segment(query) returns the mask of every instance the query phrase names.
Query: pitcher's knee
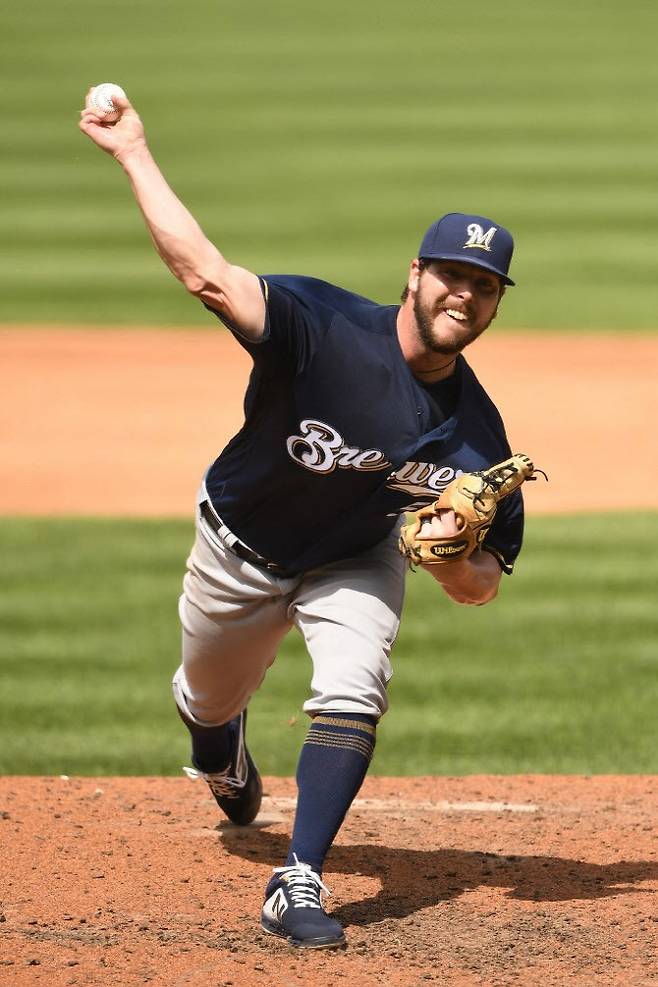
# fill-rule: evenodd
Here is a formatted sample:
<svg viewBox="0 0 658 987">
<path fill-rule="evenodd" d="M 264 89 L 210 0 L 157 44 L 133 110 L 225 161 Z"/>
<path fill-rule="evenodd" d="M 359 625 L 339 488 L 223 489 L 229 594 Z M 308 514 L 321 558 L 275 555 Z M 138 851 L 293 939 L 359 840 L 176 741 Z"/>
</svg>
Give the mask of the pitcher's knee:
<svg viewBox="0 0 658 987">
<path fill-rule="evenodd" d="M 225 724 L 236 716 L 246 708 L 252 693 L 244 689 L 232 691 L 230 695 L 197 695 L 186 680 L 182 665 L 175 674 L 172 683 L 172 689 L 176 705 L 184 718 L 188 719 L 200 726 L 217 726 Z"/>
<path fill-rule="evenodd" d="M 385 685 L 380 689 L 357 693 L 350 693 L 346 691 L 320 691 L 313 689 L 313 694 L 303 705 L 304 712 L 313 717 L 321 713 L 354 713 L 379 719 L 388 711 L 388 700 Z"/>
<path fill-rule="evenodd" d="M 392 675 L 391 666 L 387 656 L 379 652 L 369 655 L 362 652 L 357 656 L 335 655 L 332 661 L 327 654 L 312 656 L 314 668 L 311 684 L 311 696 L 304 705 L 305 712 L 312 714 L 329 711 L 345 711 L 378 717 L 383 716 L 388 709 L 387 685 Z"/>
</svg>

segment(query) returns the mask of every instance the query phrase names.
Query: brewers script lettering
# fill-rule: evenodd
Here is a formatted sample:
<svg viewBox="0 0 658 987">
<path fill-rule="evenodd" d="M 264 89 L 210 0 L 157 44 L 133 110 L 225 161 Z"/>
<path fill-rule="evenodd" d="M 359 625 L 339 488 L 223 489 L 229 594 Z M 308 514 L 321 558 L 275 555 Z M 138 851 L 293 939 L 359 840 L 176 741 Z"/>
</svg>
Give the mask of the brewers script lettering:
<svg viewBox="0 0 658 987">
<path fill-rule="evenodd" d="M 391 464 L 380 449 L 364 449 L 347 445 L 342 435 L 330 425 L 317 420 L 305 419 L 300 422 L 300 434 L 290 436 L 287 440 L 287 450 L 292 459 L 305 468 L 320 474 L 328 474 L 337 468 L 370 471 L 390 468 Z M 403 492 L 413 499 L 414 505 L 405 505 L 405 509 L 411 509 L 435 498 L 454 479 L 463 472 L 450 466 L 438 466 L 434 463 L 407 461 L 397 470 L 389 474 L 386 485 L 389 489 Z"/>
<path fill-rule="evenodd" d="M 287 440 L 287 450 L 293 460 L 308 469 L 318 473 L 331 473 L 336 467 L 349 468 L 365 471 L 382 469 L 391 465 L 382 452 L 375 449 L 362 449 L 346 445 L 342 436 L 333 428 L 325 423 L 305 418 L 300 424 L 300 435 L 290 436 Z"/>
</svg>

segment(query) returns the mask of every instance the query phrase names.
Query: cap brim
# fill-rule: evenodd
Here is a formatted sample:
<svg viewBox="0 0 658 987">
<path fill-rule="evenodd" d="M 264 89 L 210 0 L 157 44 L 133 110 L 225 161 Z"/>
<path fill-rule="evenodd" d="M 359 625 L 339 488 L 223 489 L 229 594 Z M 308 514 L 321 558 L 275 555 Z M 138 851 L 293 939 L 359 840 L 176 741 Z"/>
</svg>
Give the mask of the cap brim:
<svg viewBox="0 0 658 987">
<path fill-rule="evenodd" d="M 515 286 L 515 283 L 509 276 L 492 265 L 483 260 L 469 257 L 465 257 L 463 253 L 443 253 L 429 255 L 424 253 L 420 259 L 429 260 L 453 260 L 483 269 L 495 274 L 502 280 L 505 285 L 511 286 Z"/>
</svg>

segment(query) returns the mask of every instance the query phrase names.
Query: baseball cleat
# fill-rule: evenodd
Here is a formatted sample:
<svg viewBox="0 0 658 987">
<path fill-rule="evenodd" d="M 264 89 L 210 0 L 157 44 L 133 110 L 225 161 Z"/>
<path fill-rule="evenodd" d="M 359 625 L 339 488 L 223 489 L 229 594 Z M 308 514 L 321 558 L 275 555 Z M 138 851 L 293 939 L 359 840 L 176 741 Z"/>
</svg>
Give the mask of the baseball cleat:
<svg viewBox="0 0 658 987">
<path fill-rule="evenodd" d="M 183 767 L 185 774 L 193 780 L 201 778 L 207 783 L 218 805 L 232 823 L 243 826 L 250 824 L 256 817 L 260 808 L 262 797 L 262 782 L 258 771 L 250 755 L 245 742 L 246 710 L 228 723 L 231 739 L 232 754 L 230 763 L 224 771 L 208 773 L 194 768 Z"/>
<path fill-rule="evenodd" d="M 345 944 L 346 938 L 343 930 L 339 923 L 325 913 L 321 900 L 322 893 L 330 894 L 320 877 L 309 865 L 298 861 L 295 854 L 295 864 L 274 869 L 274 875 L 268 885 L 261 917 L 261 927 L 268 933 L 286 939 L 290 945 L 300 948 L 320 949 L 338 947 Z"/>
</svg>

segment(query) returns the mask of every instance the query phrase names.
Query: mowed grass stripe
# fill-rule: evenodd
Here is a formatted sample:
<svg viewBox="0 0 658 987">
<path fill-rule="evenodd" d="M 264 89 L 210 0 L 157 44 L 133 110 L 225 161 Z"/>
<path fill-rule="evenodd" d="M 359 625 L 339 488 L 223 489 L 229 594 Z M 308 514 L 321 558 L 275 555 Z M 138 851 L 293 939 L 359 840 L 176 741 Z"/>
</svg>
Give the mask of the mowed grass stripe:
<svg viewBox="0 0 658 987">
<path fill-rule="evenodd" d="M 609 0 L 557 1 L 549 8 L 474 0 L 454 18 L 443 7 L 414 0 L 403 8 L 392 0 L 358 6 L 339 0 L 328 9 L 293 2 L 282 8 L 254 0 L 248 34 L 238 8 L 197 0 L 182 19 L 179 10 L 147 0 L 136 6 L 121 0 L 101 32 L 89 37 L 83 0 L 68 0 L 47 11 L 29 0 L 7 12 L 3 27 L 3 63 L 14 84 L 0 93 L 5 143 L 0 169 L 0 221 L 11 234 L 0 246 L 0 321 L 202 324 L 209 318 L 166 276 L 156 277 L 152 249 L 122 174 L 77 132 L 77 110 L 89 82 L 116 78 L 132 94 L 147 123 L 153 149 L 174 186 L 229 257 L 255 270 L 300 272 L 326 277 L 383 301 L 393 301 L 424 228 L 441 211 L 472 208 L 513 227 L 519 246 L 515 270 L 521 288 L 506 297 L 499 325 L 517 327 L 653 328 L 656 322 L 649 261 L 654 252 L 656 128 L 649 126 L 658 71 L 653 53 L 658 11 L 650 4 L 637 5 L 629 30 L 628 12 Z M 624 304 L 615 303 L 611 274 L 624 288 Z M 108 276 L 116 279 L 111 291 L 99 292 Z"/>
<path fill-rule="evenodd" d="M 485 772 L 654 773 L 658 770 L 656 615 L 652 588 L 658 581 L 658 513 L 637 517 L 620 514 L 573 518 L 530 518 L 525 549 L 513 578 L 505 579 L 497 602 L 478 609 L 451 605 L 425 573 L 410 574 L 403 627 L 395 652 L 390 711 L 381 725 L 373 770 L 381 774 L 461 774 Z M 181 521 L 1 520 L 0 525 L 3 568 L 0 574 L 0 640 L 4 709 L 0 732 L 0 770 L 5 773 L 175 774 L 188 757 L 186 740 L 172 706 L 168 681 L 179 660 L 178 596 L 192 525 Z M 300 637 L 292 633 L 251 706 L 250 733 L 255 754 L 266 774 L 292 774 L 308 722 L 300 710 L 307 693 L 311 667 Z"/>
</svg>

